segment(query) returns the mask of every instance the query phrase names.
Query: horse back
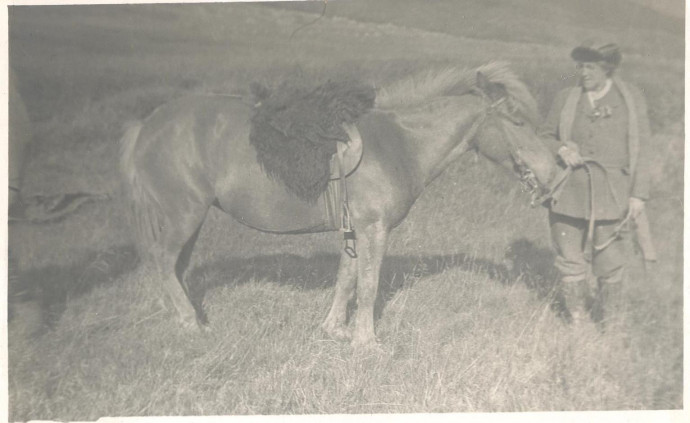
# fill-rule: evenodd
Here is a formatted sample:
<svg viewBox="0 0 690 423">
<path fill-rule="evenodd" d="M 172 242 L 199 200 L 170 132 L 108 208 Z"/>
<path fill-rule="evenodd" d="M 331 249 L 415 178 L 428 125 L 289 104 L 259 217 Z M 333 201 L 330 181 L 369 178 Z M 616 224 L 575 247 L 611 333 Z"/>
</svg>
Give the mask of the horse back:
<svg viewBox="0 0 690 423">
<path fill-rule="evenodd" d="M 165 104 L 156 109 L 143 123 L 138 142 L 139 158 L 143 166 L 149 167 L 159 165 L 171 166 L 178 172 L 186 171 L 201 174 L 212 183 L 222 164 L 228 162 L 231 144 L 237 144 L 237 140 L 242 138 L 248 127 L 248 122 L 252 114 L 252 107 L 240 98 L 232 96 L 214 96 L 194 95 L 184 97 Z"/>
<path fill-rule="evenodd" d="M 274 232 L 292 232 L 322 230 L 324 223 L 322 198 L 312 202 L 301 200 L 286 190 L 282 184 L 268 176 L 257 160 L 255 147 L 250 144 L 251 120 L 255 113 L 253 106 L 236 97 L 222 96 L 192 96 L 180 99 L 160 107 L 144 123 L 139 139 L 143 142 L 138 159 L 148 172 L 166 173 L 170 184 L 176 184 L 178 193 L 185 189 L 203 203 L 214 202 L 223 210 L 244 224 L 257 229 Z"/>
</svg>

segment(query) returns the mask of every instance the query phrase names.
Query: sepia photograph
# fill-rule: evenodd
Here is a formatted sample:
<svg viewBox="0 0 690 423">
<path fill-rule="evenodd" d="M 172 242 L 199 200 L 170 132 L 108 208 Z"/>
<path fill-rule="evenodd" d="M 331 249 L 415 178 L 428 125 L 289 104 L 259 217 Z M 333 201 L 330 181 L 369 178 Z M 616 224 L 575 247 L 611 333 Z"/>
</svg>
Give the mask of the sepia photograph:
<svg viewBox="0 0 690 423">
<path fill-rule="evenodd" d="M 682 421 L 684 414 L 684 307 L 685 1 L 679 0 L 316 0 L 309 1 L 68 4 L 14 1 L 6 2 L 7 228 L 3 272 L 3 376 L 0 420 L 96 421 L 102 418 L 212 416 L 323 419 L 460 419 L 479 416 L 554 419 L 625 421 Z"/>
</svg>

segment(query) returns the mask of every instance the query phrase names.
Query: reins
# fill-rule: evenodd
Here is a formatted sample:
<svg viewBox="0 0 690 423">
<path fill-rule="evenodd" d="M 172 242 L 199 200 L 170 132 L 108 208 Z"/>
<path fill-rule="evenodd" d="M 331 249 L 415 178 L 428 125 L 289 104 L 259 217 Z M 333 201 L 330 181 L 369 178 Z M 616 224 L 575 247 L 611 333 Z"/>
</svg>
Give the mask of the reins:
<svg viewBox="0 0 690 423">
<path fill-rule="evenodd" d="M 603 171 L 606 178 L 608 187 L 614 199 L 614 201 L 619 208 L 621 205 L 611 184 L 606 167 L 597 161 L 588 157 L 583 157 L 583 166 L 588 176 L 590 196 L 590 212 L 586 243 L 591 246 L 594 252 L 598 252 L 603 250 L 620 237 L 620 233 L 631 218 L 631 214 L 629 211 L 626 215 L 615 228 L 611 236 L 607 240 L 600 244 L 595 244 L 593 238 L 596 217 L 595 214 L 595 195 L 592 171 L 592 167 L 598 167 Z M 557 201 L 566 182 L 572 174 L 573 168 L 567 165 L 553 180 L 550 184 L 546 193 L 531 202 L 533 207 L 549 200 L 553 201 Z"/>
<path fill-rule="evenodd" d="M 591 171 L 592 166 L 597 166 L 603 171 L 606 179 L 608 188 L 616 204 L 620 208 L 621 205 L 612 186 L 609 178 L 607 169 L 600 163 L 588 157 L 583 157 L 583 165 L 588 176 L 590 191 L 590 215 L 588 228 L 587 241 L 591 245 L 594 252 L 602 251 L 606 248 L 614 241 L 620 237 L 620 233 L 629 220 L 631 215 L 630 211 L 626 215 L 616 227 L 610 237 L 603 243 L 598 245 L 594 243 L 593 234 L 594 234 L 595 218 L 595 196 L 593 178 Z"/>
<path fill-rule="evenodd" d="M 475 138 L 480 127 L 485 123 L 489 116 L 494 115 L 499 115 L 518 126 L 522 126 L 523 122 L 515 119 L 509 114 L 498 108 L 507 101 L 507 97 L 501 97 L 501 98 L 488 105 L 485 109 L 480 117 L 475 120 L 469 130 L 462 139 L 461 144 L 465 143 L 465 144 L 470 145 L 472 140 Z M 511 141 L 510 137 L 506 136 L 504 138 L 513 150 L 518 150 L 517 146 Z M 482 93 L 482 97 L 488 98 L 487 94 Z"/>
</svg>

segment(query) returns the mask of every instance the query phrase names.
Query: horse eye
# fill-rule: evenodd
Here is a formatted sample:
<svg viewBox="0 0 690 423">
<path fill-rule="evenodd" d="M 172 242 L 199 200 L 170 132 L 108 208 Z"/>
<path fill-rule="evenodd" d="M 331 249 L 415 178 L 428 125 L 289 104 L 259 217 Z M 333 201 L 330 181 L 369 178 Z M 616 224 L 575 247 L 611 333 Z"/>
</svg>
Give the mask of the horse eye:
<svg viewBox="0 0 690 423">
<path fill-rule="evenodd" d="M 515 103 L 513 98 L 508 97 L 506 100 L 506 104 L 507 114 L 509 117 L 509 119 L 514 126 L 520 127 L 524 125 L 524 121 L 518 117 L 514 116 L 518 111 L 519 109 Z"/>
</svg>

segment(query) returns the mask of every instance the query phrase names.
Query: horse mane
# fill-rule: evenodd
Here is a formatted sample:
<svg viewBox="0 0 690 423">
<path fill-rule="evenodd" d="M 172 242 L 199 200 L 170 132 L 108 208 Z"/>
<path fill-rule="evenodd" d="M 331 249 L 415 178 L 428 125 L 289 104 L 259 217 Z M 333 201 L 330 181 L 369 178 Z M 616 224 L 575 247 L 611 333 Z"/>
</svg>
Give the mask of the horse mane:
<svg viewBox="0 0 690 423">
<path fill-rule="evenodd" d="M 488 78 L 490 82 L 502 84 L 526 118 L 534 125 L 538 122 L 539 118 L 537 103 L 526 86 L 516 75 L 505 62 L 496 61 L 485 64 L 476 68 L 465 68 L 449 67 L 428 69 L 396 81 L 379 89 L 376 98 L 376 108 L 392 110 L 419 106 L 426 103 L 435 98 L 447 96 L 460 96 L 473 92 L 476 88 L 476 78 L 477 72 L 481 72 Z"/>
</svg>

